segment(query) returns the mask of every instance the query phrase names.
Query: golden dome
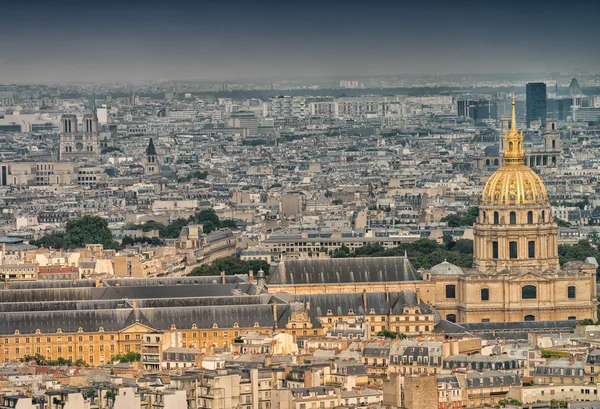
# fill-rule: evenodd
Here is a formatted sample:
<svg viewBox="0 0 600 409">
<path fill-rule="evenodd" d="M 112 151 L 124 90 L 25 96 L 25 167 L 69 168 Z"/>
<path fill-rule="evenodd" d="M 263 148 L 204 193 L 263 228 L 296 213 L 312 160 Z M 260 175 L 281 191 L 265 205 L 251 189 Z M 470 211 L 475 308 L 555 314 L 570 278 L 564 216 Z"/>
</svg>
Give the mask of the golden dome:
<svg viewBox="0 0 600 409">
<path fill-rule="evenodd" d="M 481 204 L 494 205 L 515 204 L 513 205 L 528 204 L 548 204 L 548 195 L 544 184 L 540 177 L 530 168 L 524 165 L 504 165 L 495 172 L 487 181 L 481 197 Z"/>
<path fill-rule="evenodd" d="M 512 123 L 511 128 L 505 136 L 505 140 L 504 165 L 497 170 L 487 181 L 482 193 L 481 204 L 488 205 L 502 205 L 509 204 L 513 205 L 528 204 L 549 204 L 548 195 L 544 184 L 540 177 L 530 168 L 524 164 L 525 156 L 523 149 L 523 134 L 518 132 L 516 125 L 516 114 L 514 98 L 513 96 L 512 109 Z"/>
</svg>

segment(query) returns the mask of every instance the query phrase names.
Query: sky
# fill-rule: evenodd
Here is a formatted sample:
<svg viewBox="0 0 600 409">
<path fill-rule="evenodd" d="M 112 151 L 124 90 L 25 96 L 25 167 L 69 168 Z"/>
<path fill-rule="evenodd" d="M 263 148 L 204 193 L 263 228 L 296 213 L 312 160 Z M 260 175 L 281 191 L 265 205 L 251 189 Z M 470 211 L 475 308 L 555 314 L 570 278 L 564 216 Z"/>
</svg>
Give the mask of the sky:
<svg viewBox="0 0 600 409">
<path fill-rule="evenodd" d="M 230 80 L 244 78 L 381 75 L 425 73 L 511 73 L 600 71 L 600 44 L 597 26 L 600 16 L 600 2 L 573 0 L 505 0 L 499 1 L 477 0 L 349 1 L 311 0 L 294 1 L 210 0 L 117 1 L 111 0 L 7 0 L 1 5 L 0 44 L 0 83 L 28 83 L 172 80 Z"/>
</svg>

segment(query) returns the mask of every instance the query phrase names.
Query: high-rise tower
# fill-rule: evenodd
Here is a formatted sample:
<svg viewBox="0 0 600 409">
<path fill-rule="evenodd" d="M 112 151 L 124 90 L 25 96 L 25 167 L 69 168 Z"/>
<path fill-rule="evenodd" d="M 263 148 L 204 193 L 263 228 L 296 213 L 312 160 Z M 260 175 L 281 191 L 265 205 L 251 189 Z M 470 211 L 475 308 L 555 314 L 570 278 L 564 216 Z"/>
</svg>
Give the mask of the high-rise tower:
<svg viewBox="0 0 600 409">
<path fill-rule="evenodd" d="M 547 115 L 547 102 L 546 83 L 526 83 L 526 119 L 527 127 L 529 128 L 532 122 L 539 120 L 543 126 Z"/>
</svg>

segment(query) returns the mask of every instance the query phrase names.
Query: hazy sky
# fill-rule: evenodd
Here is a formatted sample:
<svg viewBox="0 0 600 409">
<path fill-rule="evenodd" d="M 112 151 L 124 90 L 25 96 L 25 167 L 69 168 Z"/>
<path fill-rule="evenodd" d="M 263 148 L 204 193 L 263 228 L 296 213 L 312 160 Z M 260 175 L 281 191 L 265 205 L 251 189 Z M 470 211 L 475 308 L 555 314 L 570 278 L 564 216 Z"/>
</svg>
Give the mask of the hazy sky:
<svg viewBox="0 0 600 409">
<path fill-rule="evenodd" d="M 123 1 L 106 0 L 52 1 L 8 0 L 2 3 L 0 30 L 0 82 L 123 81 L 157 79 L 225 79 L 261 77 L 392 74 L 413 73 L 486 73 L 566 71 L 583 69 L 598 71 L 600 64 L 599 1 L 478 0 L 349 1 L 286 0 L 265 2 L 232 0 L 210 1 L 201 0 Z"/>
</svg>

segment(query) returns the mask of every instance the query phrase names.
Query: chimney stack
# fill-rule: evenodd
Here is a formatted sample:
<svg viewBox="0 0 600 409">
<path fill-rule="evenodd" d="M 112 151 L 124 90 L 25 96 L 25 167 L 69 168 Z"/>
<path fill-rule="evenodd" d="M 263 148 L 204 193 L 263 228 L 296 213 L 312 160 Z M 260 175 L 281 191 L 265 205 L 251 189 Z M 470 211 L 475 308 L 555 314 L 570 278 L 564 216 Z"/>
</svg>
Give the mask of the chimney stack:
<svg viewBox="0 0 600 409">
<path fill-rule="evenodd" d="M 226 284 L 225 271 L 222 271 L 221 274 L 221 282 L 222 284 Z"/>
<path fill-rule="evenodd" d="M 277 328 L 278 326 L 278 320 L 277 307 L 277 303 L 275 302 L 274 301 L 272 305 L 273 307 L 273 311 L 274 327 Z"/>
<path fill-rule="evenodd" d="M 253 270 L 249 270 L 248 274 L 248 278 L 250 283 L 254 282 Z"/>
</svg>

